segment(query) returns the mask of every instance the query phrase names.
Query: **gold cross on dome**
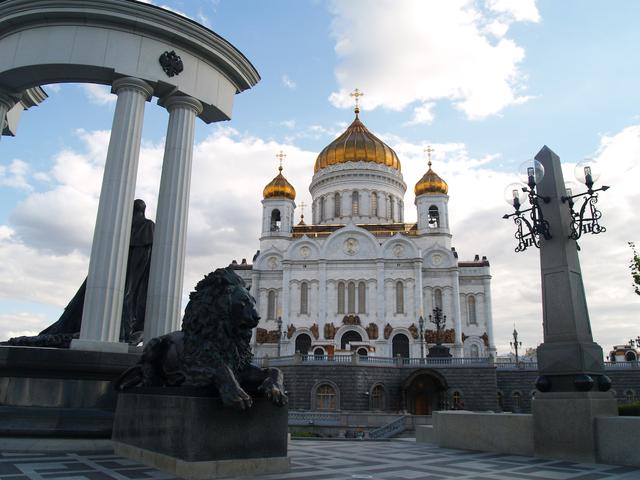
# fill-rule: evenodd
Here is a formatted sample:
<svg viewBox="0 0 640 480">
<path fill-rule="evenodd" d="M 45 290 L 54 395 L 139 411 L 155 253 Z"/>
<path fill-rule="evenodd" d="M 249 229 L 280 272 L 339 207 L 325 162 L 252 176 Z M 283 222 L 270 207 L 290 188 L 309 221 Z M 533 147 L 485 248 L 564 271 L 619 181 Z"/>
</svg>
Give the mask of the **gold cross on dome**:
<svg viewBox="0 0 640 480">
<path fill-rule="evenodd" d="M 356 115 L 360 111 L 359 106 L 359 97 L 364 96 L 364 93 L 358 90 L 360 89 L 357 88 L 349 95 L 355 98 L 355 111 Z"/>
<path fill-rule="evenodd" d="M 431 159 L 431 155 L 435 150 L 429 145 L 425 150 L 424 148 L 424 152 L 427 153 L 428 159 L 428 165 L 430 168 L 432 164 Z"/>
<path fill-rule="evenodd" d="M 283 168 L 282 165 L 283 160 L 287 155 L 283 153 L 282 149 L 276 156 L 279 160 L 279 171 L 282 171 Z"/>
<path fill-rule="evenodd" d="M 301 223 L 304 219 L 304 210 L 307 205 L 303 202 L 302 202 L 297 206 L 300 208 L 301 214 Z"/>
</svg>

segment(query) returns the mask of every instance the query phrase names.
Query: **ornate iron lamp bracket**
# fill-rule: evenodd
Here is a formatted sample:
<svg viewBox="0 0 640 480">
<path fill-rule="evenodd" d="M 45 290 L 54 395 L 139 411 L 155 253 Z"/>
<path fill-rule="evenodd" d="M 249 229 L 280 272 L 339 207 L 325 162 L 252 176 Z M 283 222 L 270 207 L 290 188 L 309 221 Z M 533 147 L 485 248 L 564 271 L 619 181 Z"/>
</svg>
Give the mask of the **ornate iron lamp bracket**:
<svg viewBox="0 0 640 480">
<path fill-rule="evenodd" d="M 596 192 L 609 190 L 609 186 L 604 186 L 596 190 L 590 189 L 585 193 L 569 196 L 563 196 L 561 199 L 563 203 L 568 203 L 572 218 L 570 226 L 571 231 L 569 237 L 577 241 L 583 233 L 597 234 L 606 232 L 606 228 L 598 223 L 603 214 L 597 208 L 598 196 Z M 584 197 L 581 207 L 578 211 L 574 211 L 574 203 L 573 198 Z"/>
<path fill-rule="evenodd" d="M 513 217 L 517 228 L 515 234 L 515 238 L 519 241 L 514 251 L 518 253 L 532 246 L 539 248 L 539 237 L 542 236 L 548 240 L 552 238 L 550 233 L 549 224 L 544 218 L 539 205 L 539 199 L 545 203 L 549 203 L 549 197 L 543 197 L 537 194 L 533 188 L 529 188 L 523 187 L 522 190 L 528 194 L 531 208 L 521 211 L 519 202 L 514 201 L 515 214 L 506 214 L 502 217 L 506 219 Z M 524 214 L 529 213 L 530 221 Z M 526 228 L 527 232 L 523 229 L 523 223 Z"/>
</svg>

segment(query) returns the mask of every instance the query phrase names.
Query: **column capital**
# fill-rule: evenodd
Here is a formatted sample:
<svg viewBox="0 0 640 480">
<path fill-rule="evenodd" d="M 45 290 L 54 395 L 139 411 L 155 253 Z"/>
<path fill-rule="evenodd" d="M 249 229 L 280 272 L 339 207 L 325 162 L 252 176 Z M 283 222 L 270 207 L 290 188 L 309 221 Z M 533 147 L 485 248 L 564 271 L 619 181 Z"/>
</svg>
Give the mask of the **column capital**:
<svg viewBox="0 0 640 480">
<path fill-rule="evenodd" d="M 184 107 L 189 108 L 194 111 L 197 116 L 202 112 L 203 108 L 202 103 L 198 100 L 190 96 L 184 95 L 170 95 L 170 96 L 159 99 L 158 104 L 164 107 L 170 112 L 174 109 L 180 107 Z"/>
<path fill-rule="evenodd" d="M 16 95 L 1 89 L 0 90 L 0 104 L 5 107 L 7 111 L 12 109 L 15 104 L 19 101 L 19 97 Z"/>
<path fill-rule="evenodd" d="M 154 92 L 153 87 L 143 80 L 135 77 L 124 77 L 116 80 L 112 82 L 112 87 L 111 91 L 116 95 L 123 91 L 128 90 L 132 90 L 141 94 L 144 95 L 147 101 L 152 97 Z"/>
</svg>

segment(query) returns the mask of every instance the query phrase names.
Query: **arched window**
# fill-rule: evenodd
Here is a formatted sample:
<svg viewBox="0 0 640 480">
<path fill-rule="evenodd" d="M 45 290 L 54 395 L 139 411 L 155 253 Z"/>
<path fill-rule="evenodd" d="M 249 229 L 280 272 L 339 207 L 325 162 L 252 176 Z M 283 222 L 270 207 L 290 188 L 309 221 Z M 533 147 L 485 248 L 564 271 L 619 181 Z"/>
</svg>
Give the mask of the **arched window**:
<svg viewBox="0 0 640 480">
<path fill-rule="evenodd" d="M 406 335 L 402 334 L 396 334 L 392 340 L 392 353 L 393 357 L 400 356 L 404 358 L 409 358 L 409 339 Z"/>
<path fill-rule="evenodd" d="M 359 194 L 357 191 L 353 191 L 355 192 L 352 192 L 352 215 L 355 216 L 359 215 Z"/>
<path fill-rule="evenodd" d="M 353 282 L 349 282 L 347 286 L 347 313 L 354 313 L 356 312 L 355 305 L 355 283 Z"/>
<path fill-rule="evenodd" d="M 504 397 L 502 392 L 501 391 L 497 391 L 497 404 L 499 412 L 504 410 Z"/>
<path fill-rule="evenodd" d="M 342 314 L 346 313 L 345 312 L 345 286 L 344 282 L 339 282 L 338 284 L 337 299 L 338 297 L 337 313 Z"/>
<path fill-rule="evenodd" d="M 474 296 L 470 295 L 468 298 L 467 302 L 468 310 L 468 321 L 470 325 L 476 325 L 477 323 L 476 310 L 476 301 Z"/>
<path fill-rule="evenodd" d="M 357 350 L 357 354 L 360 356 L 367 356 L 368 354 L 368 352 L 366 348 L 362 347 Z"/>
<path fill-rule="evenodd" d="M 358 313 L 366 313 L 366 286 L 365 282 L 359 282 L 358 287 Z"/>
<path fill-rule="evenodd" d="M 270 231 L 275 232 L 280 231 L 281 223 L 281 215 L 279 210 L 278 209 L 274 209 L 271 213 Z"/>
<path fill-rule="evenodd" d="M 458 410 L 462 408 L 462 400 L 461 393 L 458 391 L 454 391 L 452 395 L 452 406 L 454 410 Z"/>
<path fill-rule="evenodd" d="M 434 289 L 434 308 L 438 308 L 442 309 L 442 290 L 438 289 Z"/>
<path fill-rule="evenodd" d="M 324 356 L 325 354 L 324 348 L 318 347 L 314 349 L 314 356 L 318 357 L 320 356 Z"/>
<path fill-rule="evenodd" d="M 439 226 L 439 212 L 437 207 L 433 205 L 429 207 L 428 214 L 428 224 L 429 228 L 438 228 Z"/>
<path fill-rule="evenodd" d="M 637 360 L 637 355 L 635 352 L 631 351 L 627 351 L 625 354 L 625 361 L 631 362 Z"/>
<path fill-rule="evenodd" d="M 304 355 L 307 355 L 310 349 L 312 340 L 308 334 L 301 334 L 297 336 L 295 343 L 295 351 L 300 353 Z"/>
<path fill-rule="evenodd" d="M 395 286 L 396 306 L 396 313 L 404 313 L 404 287 L 402 281 L 397 281 Z"/>
<path fill-rule="evenodd" d="M 275 319 L 276 305 L 276 291 L 272 290 L 268 292 L 268 297 L 267 320 L 271 320 Z"/>
<path fill-rule="evenodd" d="M 517 391 L 512 393 L 512 400 L 513 408 L 514 412 L 519 412 L 521 407 L 521 393 Z"/>
<path fill-rule="evenodd" d="M 384 410 L 385 406 L 385 391 L 383 385 L 376 385 L 371 392 L 371 410 Z"/>
<path fill-rule="evenodd" d="M 472 358 L 478 358 L 479 356 L 479 349 L 477 345 L 476 344 L 472 344 L 470 348 L 470 354 Z"/>
<path fill-rule="evenodd" d="M 336 217 L 336 218 L 341 216 L 341 196 L 339 193 L 335 193 L 334 198 L 334 217 Z"/>
<path fill-rule="evenodd" d="M 371 216 L 378 216 L 378 196 L 376 192 L 372 192 L 371 197 Z"/>
<path fill-rule="evenodd" d="M 635 399 L 635 395 L 633 390 L 626 390 L 624 394 L 625 396 L 625 400 L 630 403 L 634 401 Z"/>
<path fill-rule="evenodd" d="M 300 314 L 308 314 L 308 285 L 306 282 L 302 282 L 300 288 Z"/>
<path fill-rule="evenodd" d="M 318 387 L 316 391 L 316 409 L 318 410 L 329 411 L 336 410 L 337 406 L 337 395 L 336 391 L 333 386 L 327 384 L 323 384 Z"/>
<path fill-rule="evenodd" d="M 320 197 L 319 202 L 319 218 L 321 222 L 325 220 L 325 204 L 324 197 Z"/>
</svg>

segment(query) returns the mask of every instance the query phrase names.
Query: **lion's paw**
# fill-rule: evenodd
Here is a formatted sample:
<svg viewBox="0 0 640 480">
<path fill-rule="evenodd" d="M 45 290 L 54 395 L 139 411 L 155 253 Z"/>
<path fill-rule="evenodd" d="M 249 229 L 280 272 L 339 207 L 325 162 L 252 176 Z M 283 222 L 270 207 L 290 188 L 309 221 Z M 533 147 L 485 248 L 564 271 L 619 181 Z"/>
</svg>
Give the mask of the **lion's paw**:
<svg viewBox="0 0 640 480">
<path fill-rule="evenodd" d="M 263 383 L 260 389 L 264 394 L 266 398 L 272 402 L 275 405 L 280 407 L 286 405 L 288 402 L 288 398 L 284 391 L 282 387 L 274 382 L 270 379 L 266 379 Z"/>
<path fill-rule="evenodd" d="M 227 391 L 221 394 L 221 399 L 224 405 L 227 406 L 233 407 L 240 410 L 245 410 L 251 408 L 253 401 L 251 397 L 241 388 L 231 390 Z"/>
</svg>

